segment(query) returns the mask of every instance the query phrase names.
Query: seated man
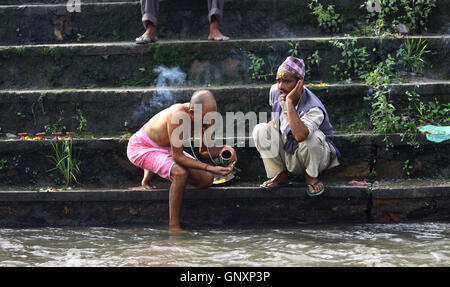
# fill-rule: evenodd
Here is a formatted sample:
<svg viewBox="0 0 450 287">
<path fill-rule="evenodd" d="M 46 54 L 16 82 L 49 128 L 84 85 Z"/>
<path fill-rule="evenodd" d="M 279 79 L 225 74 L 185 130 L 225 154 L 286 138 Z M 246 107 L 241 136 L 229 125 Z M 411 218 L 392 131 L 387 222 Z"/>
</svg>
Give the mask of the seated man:
<svg viewBox="0 0 450 287">
<path fill-rule="evenodd" d="M 141 36 L 136 39 L 136 44 L 146 44 L 154 42 L 158 40 L 156 32 L 157 21 L 157 17 L 159 10 L 159 0 L 141 0 L 141 4 L 142 20 L 144 27 L 147 31 Z M 207 0 L 209 10 L 208 17 L 210 25 L 210 33 L 207 40 L 214 40 L 218 41 L 229 40 L 229 37 L 224 36 L 219 30 L 220 22 L 222 19 L 224 3 L 224 0 Z"/>
<path fill-rule="evenodd" d="M 171 230 L 181 230 L 179 219 L 183 192 L 188 182 L 198 188 L 205 188 L 213 184 L 214 174 L 225 176 L 232 172 L 237 159 L 233 158 L 233 164 L 229 167 L 213 166 L 196 160 L 191 156 L 183 151 L 183 140 L 190 140 L 195 124 L 202 128 L 202 139 L 199 152 L 202 157 L 216 159 L 224 147 L 206 147 L 203 138 L 205 130 L 210 132 L 212 124 L 203 124 L 203 119 L 208 112 L 217 112 L 217 106 L 214 96 L 209 91 L 204 90 L 193 93 L 190 103 L 175 104 L 152 117 L 139 131 L 130 138 L 127 150 L 127 156 L 132 163 L 145 170 L 142 182 L 142 188 L 151 189 L 149 182 L 154 173 L 172 181 L 169 191 L 169 226 Z"/>
<path fill-rule="evenodd" d="M 324 190 L 324 184 L 317 179 L 320 171 L 340 165 L 337 159 L 339 152 L 333 143 L 333 129 L 326 110 L 321 101 L 309 90 L 302 85 L 305 74 L 305 68 L 303 60 L 289 56 L 278 69 L 276 79 L 278 84 L 271 86 L 269 102 L 275 115 L 269 123 L 258 124 L 252 132 L 256 147 L 262 156 L 267 175 L 271 179 L 261 184 L 262 188 L 271 189 L 289 184 L 288 173 L 297 174 L 304 174 L 307 187 L 307 193 L 311 196 L 320 195 Z M 268 147 L 272 151 L 267 153 Z"/>
</svg>

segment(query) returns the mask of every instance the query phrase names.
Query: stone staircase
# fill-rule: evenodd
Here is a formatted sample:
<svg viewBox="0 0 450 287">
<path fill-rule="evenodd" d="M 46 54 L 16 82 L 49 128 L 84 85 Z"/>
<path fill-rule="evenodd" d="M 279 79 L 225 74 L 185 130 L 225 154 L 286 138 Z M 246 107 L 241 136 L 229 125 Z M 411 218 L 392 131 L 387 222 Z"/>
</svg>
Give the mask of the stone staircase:
<svg viewBox="0 0 450 287">
<path fill-rule="evenodd" d="M 220 112 L 269 112 L 268 93 L 274 78 L 273 71 L 292 51 L 305 60 L 317 51 L 322 59 L 319 67 L 311 67 L 305 82 L 315 84 L 325 82 L 322 86 L 307 86 L 324 102 L 336 131 L 336 143 L 342 153 L 341 166 L 322 174 L 328 191 L 318 198 L 307 198 L 302 178 L 294 178 L 294 186 L 271 192 L 260 191 L 257 187 L 265 178 L 264 167 L 257 151 L 249 146 L 251 138 L 233 138 L 234 143 L 246 143 L 245 147 L 238 147 L 240 177 L 225 185 L 203 190 L 188 189 L 184 198 L 182 216 L 185 225 L 292 225 L 306 223 L 364 222 L 401 222 L 411 220 L 448 220 L 450 195 L 450 141 L 434 144 L 419 134 L 416 138 L 421 147 L 414 148 L 399 134 L 386 135 L 394 145 L 386 151 L 384 136 L 370 133 L 370 105 L 365 99 L 371 89 L 362 82 L 337 81 L 331 67 L 341 58 L 341 52 L 331 41 L 357 41 L 357 47 L 366 47 L 375 63 L 394 53 L 407 41 L 401 37 L 344 37 L 361 26 L 361 1 L 324 1 L 335 5 L 344 18 L 340 32 L 331 36 L 318 28 L 316 17 L 311 14 L 306 1 L 266 0 L 226 1 L 222 31 L 233 39 L 226 42 L 205 41 L 208 31 L 206 1 L 162 1 L 160 12 L 159 43 L 143 46 L 134 45 L 133 39 L 143 31 L 139 1 L 81 0 L 81 13 L 68 13 L 64 0 L 17 1 L 0 0 L 0 189 L 0 226 L 164 224 L 168 221 L 167 183 L 156 180 L 160 190 L 144 192 L 127 190 L 140 182 L 142 171 L 133 166 L 126 157 L 126 141 L 119 139 L 127 130 L 134 132 L 164 106 L 187 100 L 197 88 L 211 89 L 216 96 Z M 416 91 L 424 101 L 450 102 L 450 21 L 449 17 L 450 1 L 439 1 L 431 14 L 427 32 L 406 38 L 427 40 L 429 52 L 425 57 L 426 65 L 421 76 L 415 76 L 391 85 L 391 97 L 400 109 L 409 106 L 404 91 Z M 73 154 L 80 162 L 79 184 L 69 191 L 37 192 L 40 188 L 62 184 L 56 173 L 47 171 L 54 167 L 48 157 L 53 154 L 52 141 L 27 141 L 7 137 L 22 132 L 34 133 L 54 129 L 76 131 L 83 125 L 82 131 L 73 142 Z M 185 73 L 185 81 L 157 86 L 158 73 L 154 70 L 162 66 Z M 258 55 L 270 68 L 267 75 L 252 78 L 250 54 Z M 352 179 L 372 181 L 369 187 L 357 187 L 346 184 Z"/>
</svg>

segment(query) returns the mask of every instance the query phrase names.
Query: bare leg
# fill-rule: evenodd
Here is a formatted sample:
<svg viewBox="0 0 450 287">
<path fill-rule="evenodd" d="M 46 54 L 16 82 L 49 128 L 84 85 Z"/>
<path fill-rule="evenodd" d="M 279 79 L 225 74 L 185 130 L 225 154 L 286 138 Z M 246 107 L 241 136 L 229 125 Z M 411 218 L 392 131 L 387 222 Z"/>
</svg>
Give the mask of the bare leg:
<svg viewBox="0 0 450 287">
<path fill-rule="evenodd" d="M 208 37 L 208 40 L 223 41 L 229 40 L 230 38 L 222 34 L 219 29 L 220 28 L 220 24 L 218 19 L 217 17 L 213 15 L 211 18 L 210 31 L 210 33 Z"/>
<path fill-rule="evenodd" d="M 323 183 L 321 182 L 320 182 L 312 188 L 311 186 L 307 187 L 309 188 L 309 192 L 312 194 L 318 193 L 323 187 Z M 313 184 L 317 182 L 317 178 L 310 177 L 305 171 L 305 180 L 306 184 Z"/>
<path fill-rule="evenodd" d="M 193 185 L 197 187 L 198 188 L 206 188 L 212 185 L 214 178 L 214 174 L 213 174 L 209 172 L 197 169 L 193 169 L 189 168 L 189 172 L 188 183 Z"/>
<path fill-rule="evenodd" d="M 180 215 L 182 200 L 183 193 L 187 184 L 187 180 L 189 175 L 189 171 L 183 167 L 177 164 L 174 164 L 171 170 L 171 175 L 172 183 L 169 190 L 169 231 L 183 231 L 180 226 Z"/>
<path fill-rule="evenodd" d="M 271 188 L 276 187 L 280 184 L 279 182 L 285 183 L 289 183 L 289 179 L 288 174 L 286 171 L 283 171 L 275 177 L 263 183 L 263 185 L 267 188 Z"/>
<path fill-rule="evenodd" d="M 149 185 L 150 181 L 154 175 L 154 173 L 149 171 L 150 170 L 144 169 L 144 175 L 142 180 L 141 185 L 144 189 L 154 189 L 155 187 L 156 186 L 151 186 Z"/>
</svg>

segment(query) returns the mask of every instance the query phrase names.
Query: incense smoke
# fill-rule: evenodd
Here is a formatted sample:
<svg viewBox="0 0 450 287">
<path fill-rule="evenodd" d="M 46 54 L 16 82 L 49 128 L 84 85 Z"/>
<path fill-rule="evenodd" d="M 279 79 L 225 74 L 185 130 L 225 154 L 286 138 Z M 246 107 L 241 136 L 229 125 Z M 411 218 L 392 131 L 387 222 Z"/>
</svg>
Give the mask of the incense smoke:
<svg viewBox="0 0 450 287">
<path fill-rule="evenodd" d="M 148 117 L 151 114 L 158 112 L 163 108 L 168 107 L 176 102 L 173 93 L 170 88 L 183 86 L 186 78 L 186 74 L 178 67 L 169 68 L 163 65 L 161 65 L 154 69 L 154 73 L 158 73 L 156 80 L 156 90 L 153 94 L 149 100 L 143 100 L 138 110 L 133 113 L 133 118 L 144 116 Z"/>
</svg>

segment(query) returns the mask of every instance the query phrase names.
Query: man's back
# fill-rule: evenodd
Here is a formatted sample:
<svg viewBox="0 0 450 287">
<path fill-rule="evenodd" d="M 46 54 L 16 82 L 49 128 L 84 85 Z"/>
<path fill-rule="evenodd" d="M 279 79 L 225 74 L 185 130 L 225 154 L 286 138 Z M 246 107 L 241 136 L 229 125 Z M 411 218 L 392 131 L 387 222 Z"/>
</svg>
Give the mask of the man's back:
<svg viewBox="0 0 450 287">
<path fill-rule="evenodd" d="M 187 113 L 189 108 L 189 103 L 185 103 L 183 104 L 175 104 L 161 111 L 152 117 L 145 126 L 145 131 L 149 138 L 153 141 L 160 146 L 165 147 L 170 146 L 170 136 L 168 130 L 168 123 L 170 124 L 171 118 L 172 120 L 172 115 L 178 112 L 182 112 Z"/>
</svg>

